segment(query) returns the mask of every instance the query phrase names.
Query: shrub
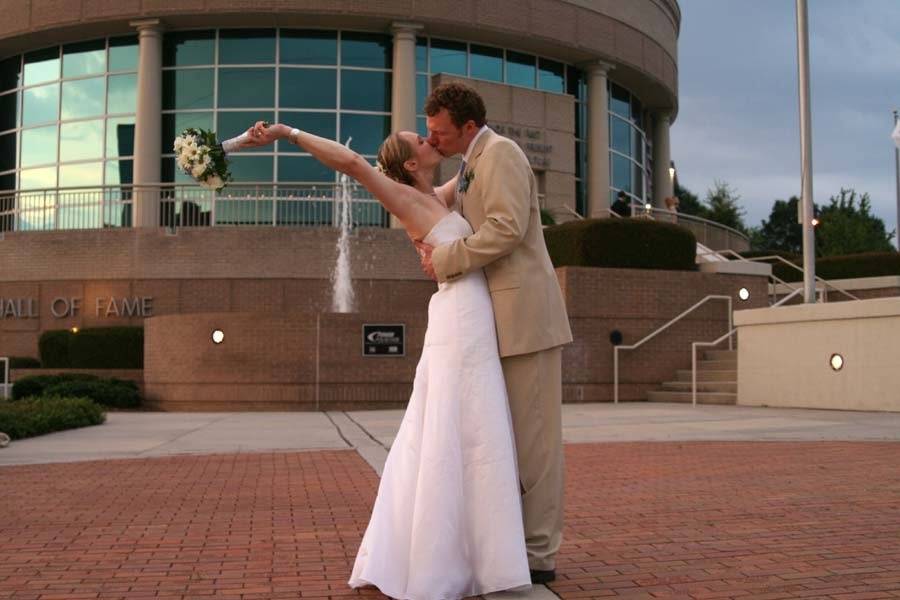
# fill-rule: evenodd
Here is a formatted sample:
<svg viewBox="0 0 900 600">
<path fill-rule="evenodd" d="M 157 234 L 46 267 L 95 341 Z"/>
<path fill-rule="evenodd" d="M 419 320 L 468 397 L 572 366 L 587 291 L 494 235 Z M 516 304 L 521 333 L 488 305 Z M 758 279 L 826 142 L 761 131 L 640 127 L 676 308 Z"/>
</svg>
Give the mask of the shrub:
<svg viewBox="0 0 900 600">
<path fill-rule="evenodd" d="M 136 386 L 131 382 L 126 382 L 119 380 L 100 379 L 102 380 L 78 380 L 62 381 L 47 387 L 44 391 L 45 396 L 86 397 L 103 406 L 111 408 L 137 408 L 140 404 L 140 398 Z"/>
<path fill-rule="evenodd" d="M 816 275 L 827 280 L 846 279 L 900 275 L 900 253 L 894 252 L 870 252 L 839 256 L 821 257 L 816 259 Z M 773 274 L 788 282 L 796 282 L 803 280 L 803 272 L 782 264 L 773 266 Z M 802 267 L 802 256 L 795 256 L 791 261 Z"/>
<path fill-rule="evenodd" d="M 19 400 L 23 398 L 35 396 L 42 396 L 47 388 L 65 381 L 85 381 L 98 380 L 99 377 L 89 374 L 66 374 L 62 375 L 38 375 L 25 377 L 15 382 L 12 389 L 12 400 Z"/>
<path fill-rule="evenodd" d="M 605 218 L 574 221 L 544 229 L 545 240 L 554 266 L 580 266 L 674 270 L 695 270 L 696 240 L 692 232 L 674 224 L 645 219 L 630 218 L 624 219 Z"/>
<path fill-rule="evenodd" d="M 10 369 L 17 369 L 40 368 L 40 362 L 38 359 L 30 357 L 9 357 L 9 365 Z"/>
<path fill-rule="evenodd" d="M 45 368 L 92 368 L 113 369 L 117 368 L 136 369 L 143 369 L 143 327 L 109 327 L 84 329 L 76 333 L 66 330 L 56 330 L 44 332 L 39 342 L 41 361 Z"/>
<path fill-rule="evenodd" d="M 6 433 L 13 439 L 20 439 L 62 430 L 101 424 L 105 421 L 105 413 L 101 407 L 87 398 L 44 397 L 25 400 L 18 402 L 0 404 L 0 431 Z"/>
</svg>

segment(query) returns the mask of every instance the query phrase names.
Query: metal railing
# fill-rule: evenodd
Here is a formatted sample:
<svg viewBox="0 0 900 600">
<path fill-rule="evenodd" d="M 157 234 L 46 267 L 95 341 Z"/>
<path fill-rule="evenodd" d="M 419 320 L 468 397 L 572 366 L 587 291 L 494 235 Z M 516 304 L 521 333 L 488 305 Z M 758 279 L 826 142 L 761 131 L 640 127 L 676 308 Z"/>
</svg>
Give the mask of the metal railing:
<svg viewBox="0 0 900 600">
<path fill-rule="evenodd" d="M 620 345 L 614 346 L 614 404 L 618 403 L 619 392 L 618 388 L 619 380 L 619 350 L 633 350 L 638 348 L 651 339 L 655 337 L 710 300 L 723 300 L 727 302 L 728 308 L 728 331 L 730 332 L 734 329 L 733 324 L 732 299 L 731 296 L 721 295 L 709 295 L 704 298 L 643 338 L 634 344 L 627 346 Z M 733 345 L 729 337 L 729 349 L 733 349 Z"/>
<path fill-rule="evenodd" d="M 332 226 L 337 222 L 341 189 L 340 184 L 286 184 L 266 182 L 232 184 L 217 193 L 191 184 L 164 183 L 145 185 L 128 185 L 41 189 L 0 192 L 0 232 L 11 231 L 118 228 L 135 226 L 135 214 L 151 215 L 160 227 L 259 226 Z M 385 227 L 389 226 L 388 213 L 362 186 L 350 185 L 351 215 L 354 226 Z"/>
<path fill-rule="evenodd" d="M 741 250 L 745 251 L 750 249 L 750 240 L 747 235 L 726 225 L 697 216 L 674 212 L 667 209 L 652 207 L 648 208 L 644 205 L 631 203 L 631 216 L 636 217 L 651 218 L 655 220 L 673 223 L 686 228 L 694 233 L 697 242 L 714 249 Z"/>
</svg>

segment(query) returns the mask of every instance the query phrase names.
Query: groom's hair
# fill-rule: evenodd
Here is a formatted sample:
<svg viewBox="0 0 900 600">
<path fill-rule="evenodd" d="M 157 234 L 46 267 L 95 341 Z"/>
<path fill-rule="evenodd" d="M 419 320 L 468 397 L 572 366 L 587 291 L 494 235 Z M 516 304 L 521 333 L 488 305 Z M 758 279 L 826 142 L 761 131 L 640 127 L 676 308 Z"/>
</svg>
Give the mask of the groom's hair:
<svg viewBox="0 0 900 600">
<path fill-rule="evenodd" d="M 466 85 L 454 82 L 440 85 L 433 90 L 425 102 L 425 113 L 429 116 L 434 116 L 439 113 L 442 108 L 447 110 L 454 125 L 460 129 L 469 120 L 474 121 L 475 125 L 480 128 L 486 123 L 486 110 L 484 102 L 480 95 L 472 88 Z"/>
</svg>

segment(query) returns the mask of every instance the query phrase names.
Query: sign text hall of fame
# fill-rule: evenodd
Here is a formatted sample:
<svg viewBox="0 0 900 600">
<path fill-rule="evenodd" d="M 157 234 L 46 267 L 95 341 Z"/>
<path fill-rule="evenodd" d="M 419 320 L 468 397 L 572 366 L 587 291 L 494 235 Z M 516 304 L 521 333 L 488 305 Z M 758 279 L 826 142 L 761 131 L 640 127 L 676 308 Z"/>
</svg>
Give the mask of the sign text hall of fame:
<svg viewBox="0 0 900 600">
<path fill-rule="evenodd" d="M 511 139 L 519 145 L 525 153 L 532 167 L 545 169 L 550 168 L 553 145 L 545 143 L 545 133 L 543 129 L 522 127 L 508 124 L 490 124 L 491 128 L 499 134 Z"/>
<path fill-rule="evenodd" d="M 122 317 L 148 317 L 153 316 L 153 297 L 149 296 L 120 297 L 102 296 L 94 299 L 92 309 L 95 317 L 107 318 Z M 0 298 L 0 320 L 39 318 L 41 314 L 38 300 L 34 298 Z M 45 308 L 53 318 L 63 318 L 79 316 L 85 311 L 82 297 L 58 296 L 51 299 Z"/>
</svg>

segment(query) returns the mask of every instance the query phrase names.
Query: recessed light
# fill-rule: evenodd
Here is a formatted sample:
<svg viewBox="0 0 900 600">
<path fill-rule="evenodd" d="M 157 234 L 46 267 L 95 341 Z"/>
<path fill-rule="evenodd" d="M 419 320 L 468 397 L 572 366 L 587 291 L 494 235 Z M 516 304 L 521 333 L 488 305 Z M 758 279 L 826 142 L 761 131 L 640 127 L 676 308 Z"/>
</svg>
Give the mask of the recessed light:
<svg viewBox="0 0 900 600">
<path fill-rule="evenodd" d="M 835 371 L 841 370 L 844 364 L 844 360 L 842 355 L 836 353 L 831 355 L 830 360 L 830 364 L 831 368 Z"/>
<path fill-rule="evenodd" d="M 221 344 L 224 339 L 224 333 L 221 329 L 217 329 L 212 332 L 211 338 L 214 344 Z"/>
<path fill-rule="evenodd" d="M 750 293 L 748 289 L 745 287 L 741 287 L 738 293 L 739 300 L 746 301 L 750 298 Z"/>
</svg>

